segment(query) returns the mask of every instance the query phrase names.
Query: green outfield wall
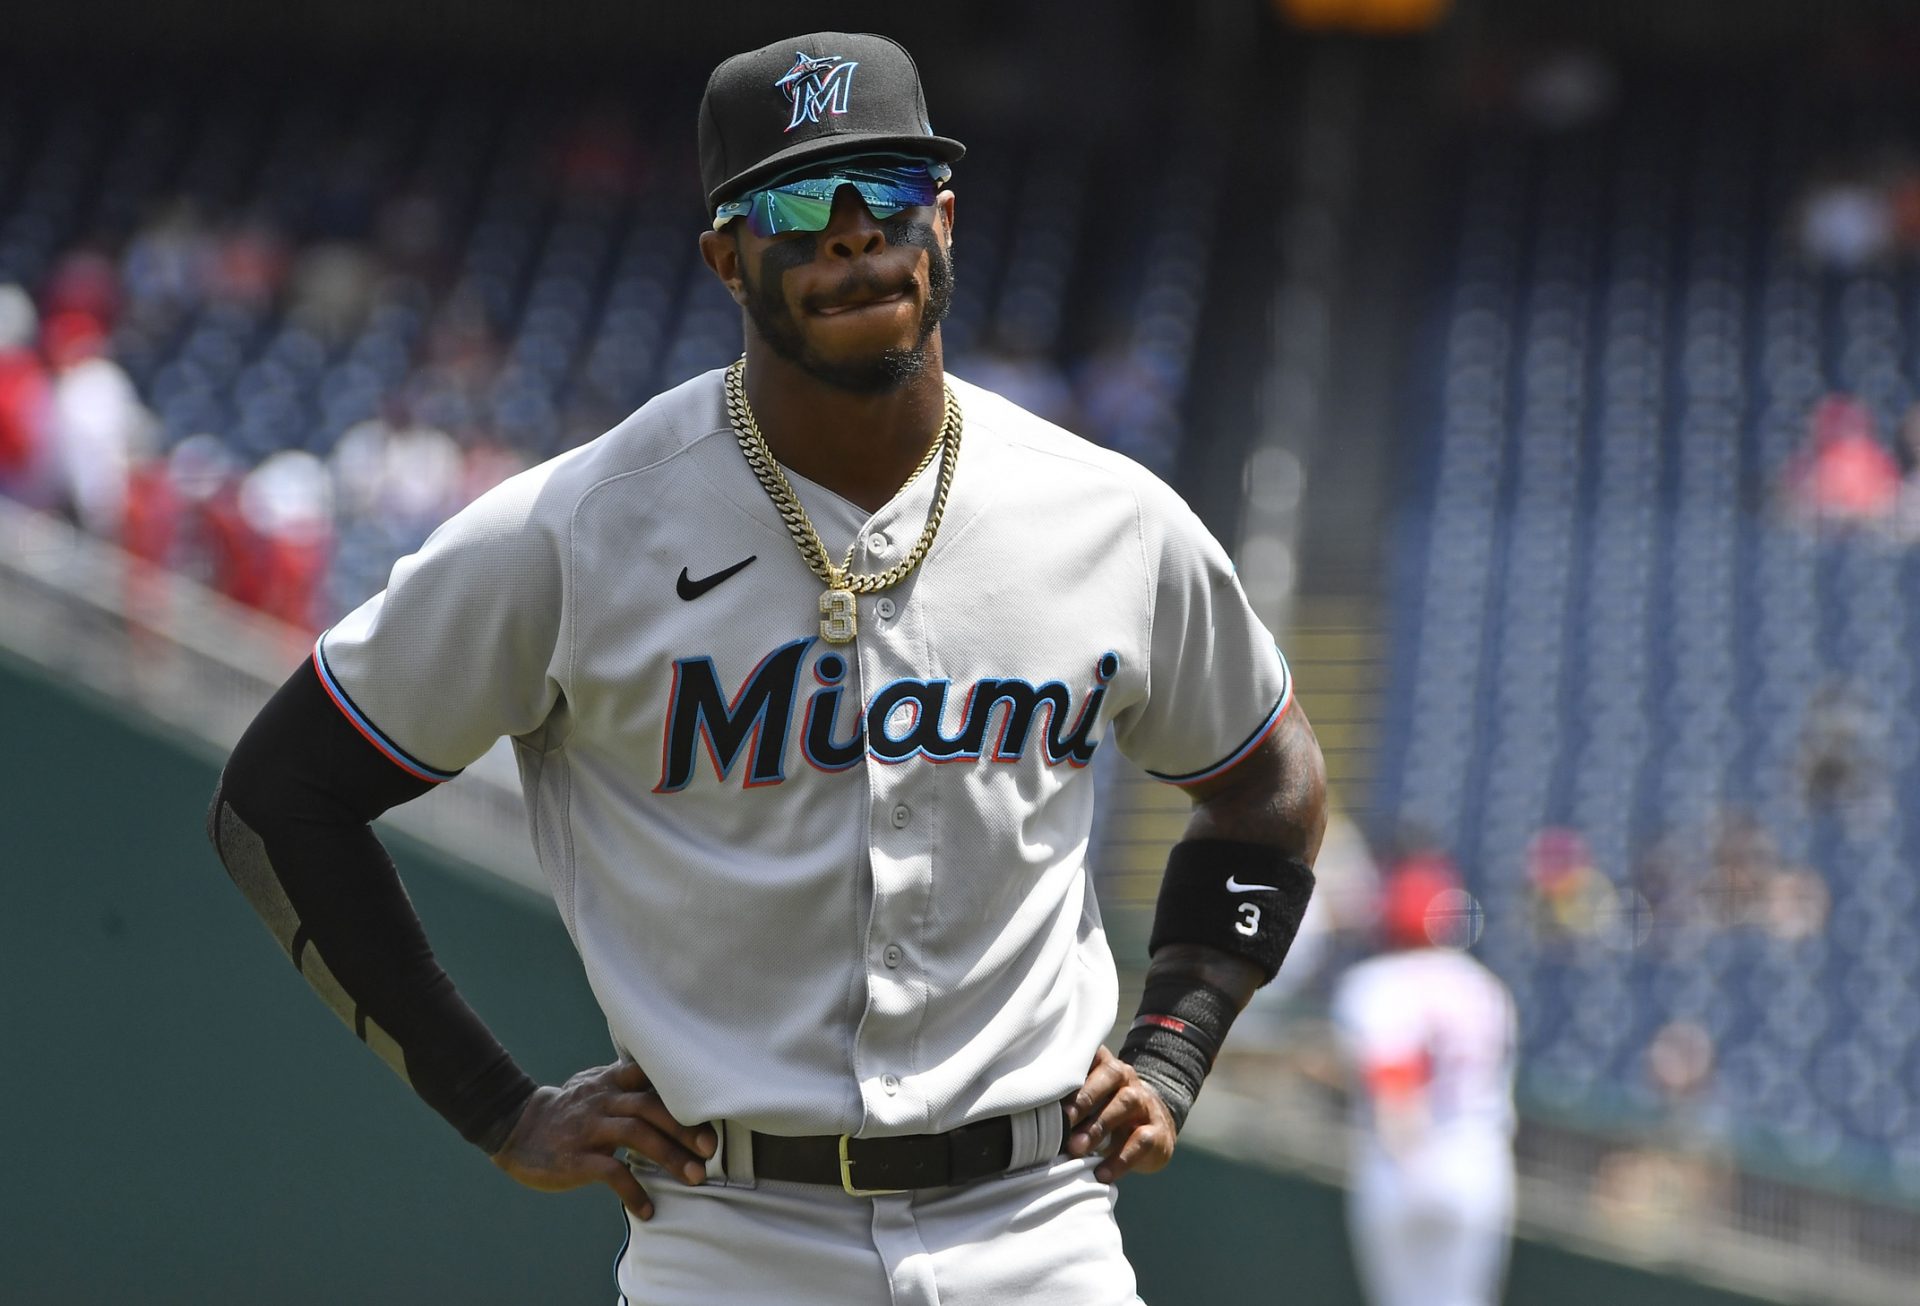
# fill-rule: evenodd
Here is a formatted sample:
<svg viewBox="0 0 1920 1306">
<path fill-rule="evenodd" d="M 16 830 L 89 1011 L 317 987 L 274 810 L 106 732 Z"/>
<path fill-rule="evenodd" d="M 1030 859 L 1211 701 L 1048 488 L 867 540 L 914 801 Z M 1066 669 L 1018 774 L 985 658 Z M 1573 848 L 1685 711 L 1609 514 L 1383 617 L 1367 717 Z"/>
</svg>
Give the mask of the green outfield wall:
<svg viewBox="0 0 1920 1306">
<path fill-rule="evenodd" d="M 4 1185 L 0 1185 L 0 1302 L 27 1304 L 609 1303 L 620 1224 L 616 1201 L 602 1190 L 552 1197 L 519 1191 L 418 1101 L 311 996 L 220 869 L 200 833 L 216 765 L 104 704 L 0 660 L 0 715 L 11 736 L 0 756 L 0 1026 L 6 1037 Z M 1146 1298 L 1157 1306 L 1357 1302 L 1336 1189 L 1191 1150 L 1162 1175 L 1127 1180 L 1119 1210 Z M 395 845 L 404 876 L 449 971 L 534 1075 L 553 1081 L 606 1055 L 607 1037 L 563 930 L 547 910 L 473 880 L 416 847 Z M 1529 1243 L 1517 1249 L 1509 1301 L 1561 1305 L 1705 1306 L 1747 1300 Z"/>
</svg>

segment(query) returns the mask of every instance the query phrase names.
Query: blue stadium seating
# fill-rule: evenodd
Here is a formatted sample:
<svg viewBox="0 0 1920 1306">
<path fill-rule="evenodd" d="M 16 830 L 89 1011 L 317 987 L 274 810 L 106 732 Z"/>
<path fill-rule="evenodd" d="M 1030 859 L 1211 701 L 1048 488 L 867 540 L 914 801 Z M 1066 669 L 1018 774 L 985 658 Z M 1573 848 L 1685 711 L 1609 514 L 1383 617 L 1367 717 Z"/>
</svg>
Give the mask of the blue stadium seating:
<svg viewBox="0 0 1920 1306">
<path fill-rule="evenodd" d="M 1919 759 L 1913 650 L 1920 635 L 1920 550 L 1867 531 L 1812 530 L 1781 519 L 1774 498 L 1782 468 L 1805 441 L 1811 407 L 1833 390 L 1859 395 L 1888 436 L 1920 391 L 1920 272 L 1912 262 L 1839 274 L 1804 263 L 1789 230 L 1799 179 L 1868 127 L 1814 130 L 1814 102 L 1703 76 L 1687 89 L 1638 85 L 1614 122 L 1553 137 L 1483 126 L 1468 134 L 1425 364 L 1393 590 L 1395 662 L 1375 808 L 1383 827 L 1419 827 L 1456 854 L 1487 911 L 1480 952 L 1515 988 L 1522 1014 L 1524 1082 L 1536 1102 L 1597 1111 L 1625 1099 L 1658 1114 L 1643 1062 L 1654 1032 L 1673 1019 L 1700 1022 L 1718 1046 L 1712 1101 L 1732 1135 L 1813 1167 L 1841 1163 L 1891 1177 L 1888 1157 L 1920 1153 L 1920 892 Z M 1755 922 L 1765 902 L 1716 900 L 1707 879 L 1714 825 L 1732 810 L 1751 815 L 1787 863 L 1812 867 L 1831 894 L 1831 914 L 1813 937 L 1788 938 Z M 1589 932 L 1543 929 L 1527 872 L 1527 841 L 1550 825 L 1579 830 L 1609 888 L 1616 918 Z M 1845 684 L 1865 705 L 1866 794 L 1838 807 L 1809 792 L 1803 761 L 1811 712 L 1829 684 Z M 1660 848 L 1692 889 L 1647 902 L 1649 858 Z"/>
</svg>

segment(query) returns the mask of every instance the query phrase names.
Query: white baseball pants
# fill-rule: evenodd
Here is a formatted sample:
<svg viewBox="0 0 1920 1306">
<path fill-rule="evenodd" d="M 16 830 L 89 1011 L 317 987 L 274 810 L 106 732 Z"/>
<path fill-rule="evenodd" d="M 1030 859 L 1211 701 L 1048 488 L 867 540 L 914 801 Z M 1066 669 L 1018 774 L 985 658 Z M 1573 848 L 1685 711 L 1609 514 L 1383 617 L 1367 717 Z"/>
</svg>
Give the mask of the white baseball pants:
<svg viewBox="0 0 1920 1306">
<path fill-rule="evenodd" d="M 1499 1297 L 1510 1246 L 1514 1198 L 1512 1149 L 1504 1137 L 1473 1135 L 1432 1140 L 1402 1162 L 1372 1148 L 1358 1158 L 1349 1195 L 1349 1230 L 1362 1283 L 1371 1306 L 1494 1306 Z"/>
<path fill-rule="evenodd" d="M 639 1174 L 655 1205 L 655 1216 L 645 1224 L 627 1216 L 629 1236 L 615 1266 L 623 1306 L 1138 1306 L 1134 1274 L 1122 1251 L 1113 1188 L 1093 1178 L 1093 1160 L 1058 1157 L 997 1179 L 906 1194 L 858 1197 L 821 1185 L 715 1177 L 699 1188 L 688 1188 L 657 1172 Z"/>
</svg>

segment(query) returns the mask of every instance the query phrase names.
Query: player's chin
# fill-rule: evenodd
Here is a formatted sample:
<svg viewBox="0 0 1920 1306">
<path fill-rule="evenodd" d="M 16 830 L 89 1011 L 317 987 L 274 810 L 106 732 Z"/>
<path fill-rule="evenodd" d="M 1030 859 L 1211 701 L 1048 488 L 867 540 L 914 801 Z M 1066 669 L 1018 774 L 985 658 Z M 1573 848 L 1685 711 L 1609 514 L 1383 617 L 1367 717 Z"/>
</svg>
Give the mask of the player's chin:
<svg viewBox="0 0 1920 1306">
<path fill-rule="evenodd" d="M 925 343 L 920 327 L 920 317 L 917 310 L 890 321 L 844 322 L 832 319 L 824 324 L 810 322 L 806 335 L 807 351 L 815 360 L 831 368 L 849 368 L 857 371 L 886 365 L 885 360 L 922 352 Z"/>
<path fill-rule="evenodd" d="M 801 364 L 813 377 L 847 393 L 863 395 L 879 395 L 893 392 L 924 372 L 928 355 L 922 344 L 910 339 L 905 345 L 891 344 L 882 347 L 832 353 L 813 348 L 808 350 Z"/>
</svg>

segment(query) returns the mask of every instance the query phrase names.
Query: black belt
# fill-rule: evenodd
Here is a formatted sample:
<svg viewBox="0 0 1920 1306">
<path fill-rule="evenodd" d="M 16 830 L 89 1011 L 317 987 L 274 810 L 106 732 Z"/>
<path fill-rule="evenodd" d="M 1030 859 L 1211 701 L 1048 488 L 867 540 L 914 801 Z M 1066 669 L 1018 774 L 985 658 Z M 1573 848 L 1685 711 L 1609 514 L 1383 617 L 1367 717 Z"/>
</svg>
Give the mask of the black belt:
<svg viewBox="0 0 1920 1306">
<path fill-rule="evenodd" d="M 835 1185 L 856 1196 L 962 1184 L 1007 1172 L 1012 1159 L 1012 1118 L 1003 1116 L 960 1127 L 945 1133 L 859 1139 L 845 1135 L 786 1137 L 755 1132 L 752 1136 L 753 1168 L 756 1179 Z"/>
</svg>

